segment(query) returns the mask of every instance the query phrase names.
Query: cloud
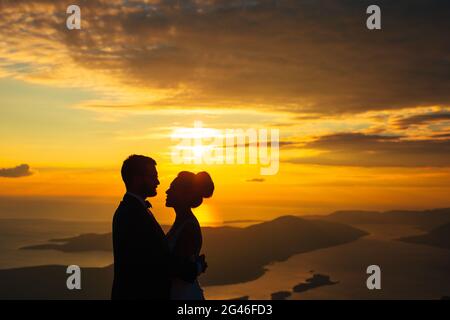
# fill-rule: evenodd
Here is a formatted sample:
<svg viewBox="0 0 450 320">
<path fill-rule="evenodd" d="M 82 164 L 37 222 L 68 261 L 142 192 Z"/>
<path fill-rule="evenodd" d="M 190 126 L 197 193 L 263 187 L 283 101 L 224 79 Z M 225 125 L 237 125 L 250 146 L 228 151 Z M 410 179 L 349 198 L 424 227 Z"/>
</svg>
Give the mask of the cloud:
<svg viewBox="0 0 450 320">
<path fill-rule="evenodd" d="M 440 134 L 435 134 L 434 133 L 433 138 L 449 138 L 450 140 L 450 133 L 442 133 Z"/>
<path fill-rule="evenodd" d="M 266 180 L 262 178 L 254 178 L 246 180 L 246 182 L 263 182 Z"/>
<path fill-rule="evenodd" d="M 313 149 L 322 152 L 314 156 L 289 159 L 287 162 L 299 164 L 310 164 L 344 166 L 381 167 L 395 166 L 402 167 L 446 167 L 450 166 L 450 139 L 430 139 L 418 140 L 408 139 L 398 136 L 369 135 L 361 133 L 339 133 L 319 137 L 315 140 L 306 143 L 302 148 L 309 149 Z"/>
<path fill-rule="evenodd" d="M 0 168 L 0 177 L 11 178 L 17 178 L 29 176 L 33 174 L 34 173 L 30 171 L 30 169 L 29 165 L 25 164 L 21 164 L 21 165 L 11 168 Z"/>
<path fill-rule="evenodd" d="M 446 14 L 450 9 L 449 1 L 425 0 L 376 1 L 382 9 L 382 31 L 370 31 L 365 28 L 366 10 L 371 1 L 320 0 L 316 1 L 281 0 L 256 0 L 138 1 L 106 0 L 79 1 L 82 11 L 82 31 L 65 30 L 65 8 L 68 4 L 63 1 L 43 1 L 38 3 L 24 0 L 3 1 L 0 16 L 2 43 L 0 49 L 1 71 L 31 81 L 77 84 L 95 87 L 110 86 L 111 93 L 128 95 L 126 101 L 111 99 L 86 105 L 91 107 L 116 106 L 148 108 L 189 107 L 205 108 L 228 107 L 266 108 L 314 114 L 340 114 L 421 106 L 450 105 L 449 59 L 450 43 L 447 39 L 450 22 Z M 25 64 L 27 68 L 12 67 Z"/>
<path fill-rule="evenodd" d="M 445 121 L 450 121 L 450 112 L 437 112 L 435 113 L 431 113 L 415 115 L 413 116 L 407 117 L 400 119 L 396 122 L 397 126 L 403 129 L 405 129 L 411 126 L 416 125 L 420 125 L 440 122 Z"/>
</svg>

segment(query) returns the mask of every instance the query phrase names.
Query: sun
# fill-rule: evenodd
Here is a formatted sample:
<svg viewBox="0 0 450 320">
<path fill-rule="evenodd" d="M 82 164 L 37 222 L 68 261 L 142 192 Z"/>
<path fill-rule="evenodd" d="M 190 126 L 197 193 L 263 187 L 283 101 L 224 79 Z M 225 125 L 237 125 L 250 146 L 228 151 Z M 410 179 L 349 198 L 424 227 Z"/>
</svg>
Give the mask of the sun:
<svg viewBox="0 0 450 320">
<path fill-rule="evenodd" d="M 202 159 L 205 154 L 213 147 L 209 146 L 206 146 L 199 144 L 201 145 L 195 145 L 191 147 L 191 151 L 193 158 L 193 160 L 198 160 Z"/>
<path fill-rule="evenodd" d="M 172 159 L 177 158 L 176 163 L 202 163 L 205 156 L 211 153 L 216 148 L 221 147 L 216 145 L 214 141 L 220 140 L 222 137 L 221 131 L 210 128 L 204 128 L 202 121 L 194 121 L 194 128 L 176 128 L 171 135 L 172 140 L 178 140 L 182 142 L 172 148 Z"/>
</svg>

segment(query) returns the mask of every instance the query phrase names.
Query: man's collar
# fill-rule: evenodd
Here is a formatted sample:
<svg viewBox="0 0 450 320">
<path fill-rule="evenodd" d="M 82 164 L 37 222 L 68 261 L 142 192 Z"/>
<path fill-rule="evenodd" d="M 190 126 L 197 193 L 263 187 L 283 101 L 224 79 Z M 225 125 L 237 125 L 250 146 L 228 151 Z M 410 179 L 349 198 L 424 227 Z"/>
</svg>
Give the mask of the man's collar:
<svg viewBox="0 0 450 320">
<path fill-rule="evenodd" d="M 150 202 L 145 200 L 140 196 L 134 193 L 127 191 L 126 194 L 127 194 L 134 197 L 135 198 L 146 208 L 147 208 L 147 209 L 152 207 L 151 203 Z"/>
</svg>

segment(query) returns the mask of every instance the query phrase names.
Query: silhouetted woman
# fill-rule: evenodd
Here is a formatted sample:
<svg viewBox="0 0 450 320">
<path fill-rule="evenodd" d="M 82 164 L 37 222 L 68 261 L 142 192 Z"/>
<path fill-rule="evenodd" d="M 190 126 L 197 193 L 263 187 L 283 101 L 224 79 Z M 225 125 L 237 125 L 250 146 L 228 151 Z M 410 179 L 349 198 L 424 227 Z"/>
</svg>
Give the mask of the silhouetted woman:
<svg viewBox="0 0 450 320">
<path fill-rule="evenodd" d="M 191 172 L 183 171 L 174 179 L 167 191 L 166 206 L 173 208 L 176 214 L 176 220 L 167 234 L 167 238 L 172 255 L 182 258 L 188 258 L 193 260 L 200 255 L 202 244 L 202 236 L 199 223 L 191 209 L 199 206 L 203 203 L 203 198 L 208 198 L 212 196 L 214 189 L 214 185 L 210 175 L 206 172 L 200 172 L 196 174 Z M 172 278 L 171 299 L 176 300 L 204 300 L 203 292 L 197 279 L 194 283 L 187 282 L 181 279 Z"/>
</svg>

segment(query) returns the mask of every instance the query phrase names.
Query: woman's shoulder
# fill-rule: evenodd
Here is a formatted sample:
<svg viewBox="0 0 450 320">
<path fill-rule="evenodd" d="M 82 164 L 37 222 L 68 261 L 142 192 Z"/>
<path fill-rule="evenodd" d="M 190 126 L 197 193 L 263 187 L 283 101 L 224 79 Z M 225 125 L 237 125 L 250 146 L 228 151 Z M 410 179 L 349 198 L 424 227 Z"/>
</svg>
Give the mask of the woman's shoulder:
<svg viewBox="0 0 450 320">
<path fill-rule="evenodd" d="M 183 256 L 189 257 L 193 255 L 198 255 L 199 251 L 201 248 L 202 238 L 200 226 L 196 218 L 190 218 L 185 220 L 183 225 L 176 236 L 174 252 L 177 252 L 178 255 Z"/>
<path fill-rule="evenodd" d="M 198 220 L 196 216 L 194 215 L 192 215 L 190 219 L 191 223 L 196 226 L 200 227 L 200 225 Z"/>
<path fill-rule="evenodd" d="M 183 229 L 189 232 L 189 231 L 193 232 L 198 231 L 201 229 L 200 225 L 196 217 L 195 216 L 191 216 L 193 217 L 190 217 L 185 221 Z"/>
<path fill-rule="evenodd" d="M 195 216 L 193 216 L 188 218 L 181 223 L 176 227 L 175 228 L 173 227 L 169 230 L 168 235 L 169 236 L 174 236 L 178 234 L 191 234 L 201 229 L 198 221 Z"/>
<path fill-rule="evenodd" d="M 196 238 L 201 237 L 201 228 L 197 218 L 193 217 L 189 217 L 184 223 L 180 231 L 180 237 L 185 238 Z"/>
</svg>

